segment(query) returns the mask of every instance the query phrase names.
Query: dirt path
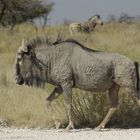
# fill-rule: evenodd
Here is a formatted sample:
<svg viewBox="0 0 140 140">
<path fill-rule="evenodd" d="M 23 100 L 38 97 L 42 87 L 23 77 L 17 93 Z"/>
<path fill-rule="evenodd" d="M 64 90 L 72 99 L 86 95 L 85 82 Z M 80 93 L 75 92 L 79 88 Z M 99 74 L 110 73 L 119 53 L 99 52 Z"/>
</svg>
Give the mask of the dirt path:
<svg viewBox="0 0 140 140">
<path fill-rule="evenodd" d="M 59 130 L 55 130 L 37 129 L 32 129 L 34 130 L 29 129 L 25 129 L 7 128 L 0 128 L 0 140 L 140 140 L 140 129 L 106 129 L 102 131 L 98 132 L 93 129 L 80 129 L 74 130 L 67 132 L 66 131 L 61 129 Z"/>
</svg>

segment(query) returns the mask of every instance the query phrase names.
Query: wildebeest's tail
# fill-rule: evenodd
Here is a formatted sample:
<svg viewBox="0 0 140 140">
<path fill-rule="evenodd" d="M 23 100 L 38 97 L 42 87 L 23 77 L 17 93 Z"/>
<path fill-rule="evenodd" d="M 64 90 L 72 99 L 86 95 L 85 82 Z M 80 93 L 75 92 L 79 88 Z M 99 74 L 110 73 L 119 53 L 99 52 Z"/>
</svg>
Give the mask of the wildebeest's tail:
<svg viewBox="0 0 140 140">
<path fill-rule="evenodd" d="M 140 86 L 139 81 L 139 63 L 135 61 L 136 73 L 137 82 L 136 83 L 136 88 L 138 92 L 140 90 L 139 87 L 140 89 L 139 84 Z"/>
</svg>

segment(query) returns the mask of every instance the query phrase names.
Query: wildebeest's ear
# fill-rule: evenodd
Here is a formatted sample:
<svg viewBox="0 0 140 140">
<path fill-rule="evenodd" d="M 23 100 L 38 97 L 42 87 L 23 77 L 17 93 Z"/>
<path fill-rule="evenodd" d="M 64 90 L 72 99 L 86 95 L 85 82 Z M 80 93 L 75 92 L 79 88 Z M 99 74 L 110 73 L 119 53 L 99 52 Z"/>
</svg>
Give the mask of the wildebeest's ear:
<svg viewBox="0 0 140 140">
<path fill-rule="evenodd" d="M 56 39 L 55 38 L 55 42 L 52 44 L 55 45 L 61 43 L 64 39 L 63 38 L 60 32 L 59 32 Z"/>
<path fill-rule="evenodd" d="M 22 45 L 19 49 L 19 53 L 24 53 L 22 52 L 27 53 L 28 53 L 28 49 L 26 45 L 25 44 L 25 40 L 23 38 L 22 43 Z"/>
</svg>

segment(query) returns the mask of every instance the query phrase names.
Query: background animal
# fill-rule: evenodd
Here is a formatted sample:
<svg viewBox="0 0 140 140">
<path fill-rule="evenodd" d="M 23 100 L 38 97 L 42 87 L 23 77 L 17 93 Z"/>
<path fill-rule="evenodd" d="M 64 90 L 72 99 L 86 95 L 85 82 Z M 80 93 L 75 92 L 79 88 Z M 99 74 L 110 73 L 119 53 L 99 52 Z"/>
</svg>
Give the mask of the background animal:
<svg viewBox="0 0 140 140">
<path fill-rule="evenodd" d="M 35 79 L 37 80 L 38 78 L 48 83 L 55 85 L 55 89 L 54 90 L 47 99 L 47 104 L 52 112 L 53 118 L 57 128 L 60 125 L 56 118 L 53 114 L 54 114 L 51 107 L 51 102 L 58 97 L 63 93 L 66 103 L 67 111 L 69 119 L 69 124 L 66 129 L 70 129 L 74 128 L 74 124 L 72 112 L 72 88 L 77 88 L 89 91 L 97 91 L 102 92 L 109 91 L 109 97 L 111 102 L 111 106 L 107 114 L 103 120 L 98 126 L 97 129 L 104 128 L 107 123 L 110 119 L 114 112 L 116 111 L 118 103 L 118 92 L 121 87 L 127 88 L 130 93 L 134 96 L 140 107 L 140 100 L 138 99 L 139 95 L 139 76 L 138 63 L 131 60 L 125 56 L 113 53 L 102 52 L 94 50 L 88 49 L 78 42 L 74 40 L 69 40 L 58 42 L 54 44 L 49 43 L 47 39 L 36 38 L 25 44 L 23 43 L 19 50 L 17 54 L 15 67 L 16 69 L 16 82 L 21 85 L 28 80 L 28 85 L 33 85 Z M 33 71 L 38 70 L 38 77 Z"/>
<path fill-rule="evenodd" d="M 89 18 L 87 22 L 83 23 L 77 23 L 79 22 L 75 23 L 71 23 L 69 27 L 70 33 L 72 35 L 79 32 L 88 33 L 93 31 L 97 24 L 102 25 L 103 25 L 103 21 L 101 19 L 100 15 L 94 15 L 96 16 L 91 16 L 93 17 Z"/>
</svg>

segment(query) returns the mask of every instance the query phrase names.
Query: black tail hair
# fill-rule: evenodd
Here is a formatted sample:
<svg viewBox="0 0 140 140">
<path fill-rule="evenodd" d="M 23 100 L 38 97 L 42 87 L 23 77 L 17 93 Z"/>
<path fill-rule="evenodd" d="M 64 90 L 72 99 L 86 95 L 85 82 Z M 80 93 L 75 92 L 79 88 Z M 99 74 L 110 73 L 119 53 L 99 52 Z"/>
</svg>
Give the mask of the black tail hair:
<svg viewBox="0 0 140 140">
<path fill-rule="evenodd" d="M 136 73 L 137 80 L 136 87 L 137 91 L 139 91 L 140 90 L 139 87 L 140 89 L 139 84 L 139 63 L 135 61 Z"/>
</svg>

